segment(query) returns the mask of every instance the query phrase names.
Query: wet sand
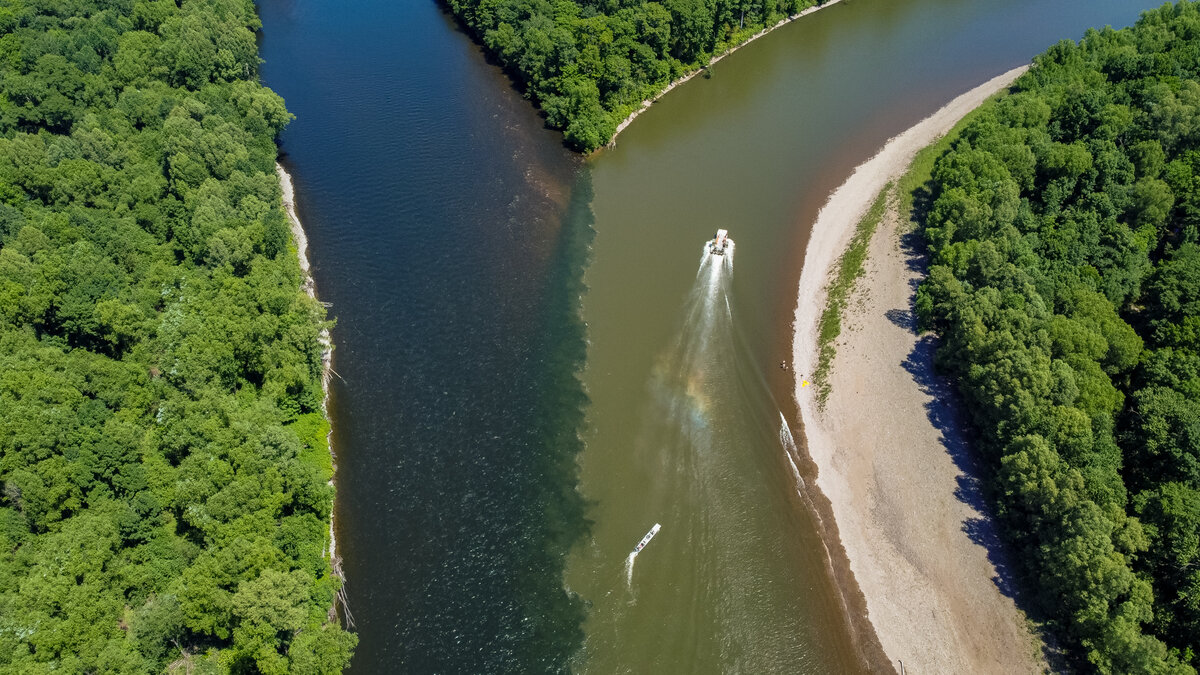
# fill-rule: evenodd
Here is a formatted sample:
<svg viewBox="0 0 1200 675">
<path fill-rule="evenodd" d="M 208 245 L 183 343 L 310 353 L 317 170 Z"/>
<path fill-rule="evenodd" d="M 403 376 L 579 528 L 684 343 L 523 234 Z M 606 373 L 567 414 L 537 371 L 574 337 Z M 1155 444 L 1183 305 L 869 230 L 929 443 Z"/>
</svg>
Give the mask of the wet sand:
<svg viewBox="0 0 1200 675">
<path fill-rule="evenodd" d="M 851 295 L 829 380 L 830 395 L 822 411 L 811 389 L 795 388 L 810 456 L 818 468 L 817 486 L 829 500 L 844 553 L 867 606 L 868 617 L 893 666 L 916 672 L 1027 673 L 1043 671 L 1039 645 L 1010 596 L 1003 575 L 1003 555 L 978 490 L 969 449 L 964 443 L 949 384 L 932 373 L 933 338 L 917 335 L 911 307 L 916 284 L 923 275 L 923 263 L 892 193 L 887 211 L 871 241 L 864 274 Z M 863 215 L 886 184 L 902 176 L 916 152 L 949 131 L 962 116 L 1011 83 L 1025 68 L 1010 71 L 968 92 L 890 142 L 834 192 L 816 219 L 801 274 L 793 350 L 793 373 L 812 374 L 816 361 L 816 332 L 829 274 Z"/>
</svg>

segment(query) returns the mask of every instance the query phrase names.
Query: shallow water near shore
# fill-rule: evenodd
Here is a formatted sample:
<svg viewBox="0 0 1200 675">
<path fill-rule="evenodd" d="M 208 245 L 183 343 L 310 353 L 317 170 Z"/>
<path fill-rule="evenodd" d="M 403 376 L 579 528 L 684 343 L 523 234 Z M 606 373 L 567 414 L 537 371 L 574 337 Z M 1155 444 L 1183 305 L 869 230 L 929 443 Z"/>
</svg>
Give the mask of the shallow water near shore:
<svg viewBox="0 0 1200 675">
<path fill-rule="evenodd" d="M 780 416 L 794 420 L 787 360 L 796 280 L 809 224 L 827 193 L 886 140 L 966 89 L 1093 25 L 1130 23 L 1144 2 L 844 1 L 769 34 L 663 98 L 621 135 L 619 145 L 585 162 L 567 153 L 520 94 L 432 2 L 261 0 L 263 77 L 297 116 L 281 142 L 308 235 L 318 294 L 337 319 L 331 408 L 338 459 L 337 535 L 360 640 L 352 672 L 850 672 L 872 668 L 870 640 L 857 632 L 831 574 L 817 519 L 785 455 Z M 719 227 L 729 227 L 737 253 L 710 287 L 700 246 Z M 632 548 L 655 521 L 664 525 L 625 578 L 625 562 Z"/>
<path fill-rule="evenodd" d="M 591 502 L 592 536 L 575 549 L 566 574 L 568 586 L 589 601 L 585 646 L 573 664 L 582 673 L 876 672 L 889 666 L 864 620 L 861 602 L 831 561 L 821 537 L 821 499 L 793 469 L 786 426 L 796 429 L 793 376 L 778 364 L 789 363 L 797 283 L 811 224 L 828 194 L 887 141 L 969 89 L 1028 60 L 1062 37 L 1079 38 L 1088 26 L 1131 23 L 1138 14 L 1137 2 L 881 2 L 849 0 L 789 24 L 714 65 L 710 78 L 695 78 L 656 103 L 620 136 L 617 146 L 591 159 L 596 235 L 583 306 L 590 344 L 583 381 L 590 398 L 580 488 Z M 703 321 L 696 311 L 695 246 L 724 227 L 737 242 L 736 261 L 720 289 L 733 318 Z M 654 521 L 664 528 L 638 558 L 629 590 L 617 586 L 625 555 Z"/>
<path fill-rule="evenodd" d="M 581 160 L 567 152 L 507 81 L 432 3 L 261 2 L 264 81 L 285 97 L 297 119 L 283 136 L 283 161 L 294 177 L 298 207 L 308 233 L 317 292 L 337 321 L 330 407 L 338 462 L 336 520 L 350 606 L 360 640 L 351 672 L 541 672 L 563 662 L 578 645 L 582 608 L 561 589 L 562 550 L 585 527 L 572 477 L 575 433 L 584 396 L 573 374 L 583 356 L 583 333 L 576 317 L 589 231 L 587 220 L 567 217 L 579 199 L 587 203 L 586 183 L 575 184 Z"/>
</svg>

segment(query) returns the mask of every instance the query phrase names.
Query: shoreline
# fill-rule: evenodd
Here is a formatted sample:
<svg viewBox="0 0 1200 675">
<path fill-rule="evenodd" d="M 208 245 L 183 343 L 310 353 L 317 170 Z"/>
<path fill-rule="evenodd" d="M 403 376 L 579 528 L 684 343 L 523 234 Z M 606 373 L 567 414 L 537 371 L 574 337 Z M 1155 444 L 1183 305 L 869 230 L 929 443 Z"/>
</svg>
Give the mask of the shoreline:
<svg viewBox="0 0 1200 675">
<path fill-rule="evenodd" d="M 641 114 L 647 110 L 662 97 L 673 89 L 712 67 L 717 62 L 741 48 L 777 29 L 798 19 L 838 3 L 843 0 L 827 0 L 826 2 L 808 7 L 793 15 L 786 16 L 774 24 L 766 27 L 740 43 L 711 58 L 707 64 L 700 66 L 688 73 L 670 82 L 667 87 L 650 98 L 643 101 L 641 105 L 631 113 L 618 125 L 609 141 L 596 150 L 615 147 L 617 137 L 625 129 Z"/>
<path fill-rule="evenodd" d="M 994 94 L 1007 87 L 1029 68 L 1020 66 L 993 78 L 956 98 L 912 127 L 887 141 L 876 154 L 856 167 L 849 178 L 832 192 L 820 210 L 812 226 L 812 233 L 805 252 L 794 324 L 793 372 L 811 373 L 816 362 L 816 326 L 825 305 L 827 279 L 831 270 L 852 236 L 856 226 L 885 185 L 903 175 L 916 153 L 945 134 L 964 116 Z M 807 423 L 812 416 L 812 405 L 804 405 L 798 386 L 795 390 Z"/>
<path fill-rule="evenodd" d="M 801 269 L 793 329 L 792 384 L 809 458 L 817 468 L 817 486 L 832 511 L 834 540 L 866 605 L 867 620 L 893 667 L 899 662 L 931 672 L 986 672 L 1006 662 L 1004 670 L 1038 672 L 1036 649 L 1012 600 L 999 591 L 990 552 L 966 533 L 966 525 L 988 527 L 984 509 L 963 502 L 958 487 L 964 469 L 953 429 L 934 424 L 931 409 L 942 390 L 925 378 L 931 346 L 918 338 L 909 321 L 893 316 L 894 307 L 908 309 L 917 273 L 898 236 L 908 217 L 900 218 L 895 194 L 888 195 L 888 212 L 870 241 L 864 276 L 855 286 L 845 310 L 843 331 L 828 381 L 832 392 L 823 413 L 812 389 L 800 390 L 800 374 L 811 376 L 817 364 L 818 328 L 832 272 L 865 214 L 888 184 L 904 175 L 916 154 L 951 130 L 961 118 L 1011 83 L 1029 67 L 1022 65 L 977 86 L 886 143 L 831 194 L 815 219 Z"/>
<path fill-rule="evenodd" d="M 308 239 L 296 209 L 294 184 L 290 175 L 280 162 L 276 161 L 276 172 L 280 180 L 283 206 L 288 218 L 293 241 L 296 245 L 298 261 L 302 272 L 301 289 L 311 298 L 319 302 L 308 256 Z M 326 440 L 333 470 L 328 484 L 333 485 L 333 477 L 336 473 L 336 459 L 332 439 L 332 422 L 328 412 L 331 377 L 333 373 L 332 364 L 333 342 L 328 328 L 322 328 L 319 333 L 319 341 L 322 346 L 322 410 L 329 424 Z M 352 624 L 344 593 L 345 577 L 337 550 L 335 527 L 335 509 L 331 507 L 329 526 L 329 547 L 327 552 L 332 575 L 342 582 L 342 587 L 338 589 L 334 604 L 330 609 L 330 620 L 334 619 L 338 603 L 342 605 L 348 619 Z"/>
</svg>

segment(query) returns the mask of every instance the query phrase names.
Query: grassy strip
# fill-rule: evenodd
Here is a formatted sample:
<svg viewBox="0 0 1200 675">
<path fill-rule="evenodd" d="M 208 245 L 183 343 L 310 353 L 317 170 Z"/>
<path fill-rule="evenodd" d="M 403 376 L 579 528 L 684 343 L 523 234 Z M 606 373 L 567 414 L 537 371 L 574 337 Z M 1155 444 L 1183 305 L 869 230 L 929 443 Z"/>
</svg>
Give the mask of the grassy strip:
<svg viewBox="0 0 1200 675">
<path fill-rule="evenodd" d="M 948 150 L 964 128 L 978 117 L 980 110 L 1004 94 L 1000 92 L 982 105 L 964 116 L 950 131 L 935 142 L 919 151 L 903 175 L 896 181 L 885 186 L 856 228 L 856 233 L 837 264 L 836 271 L 828 289 L 826 307 L 819 322 L 818 343 L 818 360 L 813 379 L 819 403 L 823 407 L 829 393 L 827 378 L 836 352 L 835 340 L 840 335 L 842 314 L 855 283 L 863 274 L 869 241 L 884 214 L 888 193 L 895 186 L 898 192 L 900 213 L 906 214 L 914 227 L 923 217 L 921 210 L 915 207 L 927 193 L 935 161 Z"/>
<path fill-rule="evenodd" d="M 857 226 L 856 231 L 847 248 L 838 261 L 834 275 L 827 291 L 826 306 L 820 318 L 818 330 L 818 362 L 813 377 L 819 403 L 823 407 L 830 391 L 827 379 L 836 351 L 835 339 L 840 335 L 842 315 L 857 280 L 863 275 L 869 242 L 883 216 L 888 195 L 894 184 L 890 181 L 881 191 L 872 205 Z"/>
</svg>

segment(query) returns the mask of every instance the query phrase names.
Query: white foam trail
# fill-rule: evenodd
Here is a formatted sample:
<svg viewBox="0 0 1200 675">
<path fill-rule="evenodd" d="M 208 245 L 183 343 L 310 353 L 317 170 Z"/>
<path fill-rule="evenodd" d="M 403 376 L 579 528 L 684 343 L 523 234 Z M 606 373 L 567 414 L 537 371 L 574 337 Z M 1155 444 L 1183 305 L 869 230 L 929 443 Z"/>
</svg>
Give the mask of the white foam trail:
<svg viewBox="0 0 1200 675">
<path fill-rule="evenodd" d="M 631 587 L 632 579 L 633 569 L 637 554 L 637 552 L 631 552 L 626 560 L 625 566 L 627 587 Z"/>
<path fill-rule="evenodd" d="M 795 454 L 798 452 L 794 437 L 783 413 L 779 411 L 781 425 L 779 436 L 798 486 L 798 491 L 802 491 L 806 488 L 806 484 L 801 476 L 794 459 Z"/>
<path fill-rule="evenodd" d="M 719 256 L 714 255 L 710 249 L 711 241 L 706 241 L 702 246 L 702 252 L 697 272 L 697 277 L 701 273 L 705 265 L 710 262 L 715 258 L 719 258 L 718 262 L 714 263 L 714 272 L 724 269 L 732 272 L 733 260 L 736 249 L 736 244 L 732 239 L 728 239 L 725 252 Z"/>
</svg>

